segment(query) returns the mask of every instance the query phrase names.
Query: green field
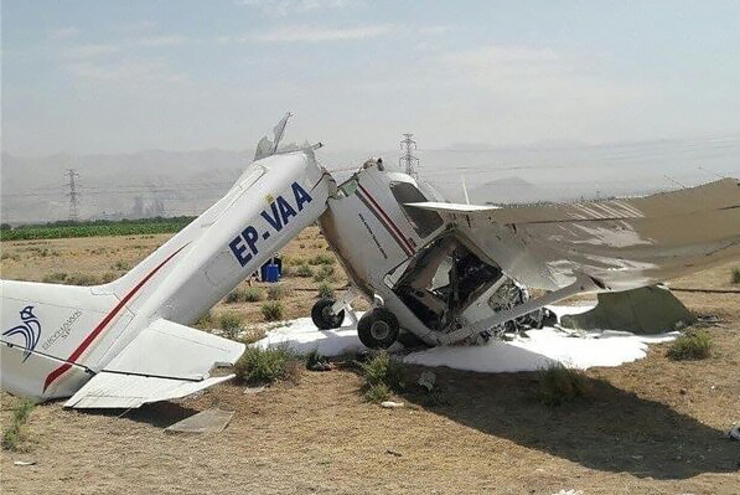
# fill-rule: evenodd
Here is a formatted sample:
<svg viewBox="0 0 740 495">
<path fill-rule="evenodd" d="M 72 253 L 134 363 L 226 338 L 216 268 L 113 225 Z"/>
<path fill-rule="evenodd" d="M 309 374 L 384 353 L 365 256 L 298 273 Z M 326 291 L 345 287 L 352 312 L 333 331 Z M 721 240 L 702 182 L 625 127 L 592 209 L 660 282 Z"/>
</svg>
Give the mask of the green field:
<svg viewBox="0 0 740 495">
<path fill-rule="evenodd" d="M 40 225 L 24 225 L 13 228 L 3 227 L 0 231 L 0 241 L 44 239 L 79 237 L 107 236 L 137 235 L 167 233 L 176 233 L 192 221 L 195 217 L 183 216 L 184 217 L 157 218 L 134 220 L 108 221 L 104 220 L 89 222 L 57 222 Z"/>
</svg>

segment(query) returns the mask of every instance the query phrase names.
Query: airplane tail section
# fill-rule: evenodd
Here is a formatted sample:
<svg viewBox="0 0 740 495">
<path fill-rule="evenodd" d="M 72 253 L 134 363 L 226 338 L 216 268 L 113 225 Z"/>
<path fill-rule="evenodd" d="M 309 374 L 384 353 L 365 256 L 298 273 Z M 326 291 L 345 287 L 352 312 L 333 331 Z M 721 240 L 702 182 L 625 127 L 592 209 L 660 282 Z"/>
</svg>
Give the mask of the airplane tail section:
<svg viewBox="0 0 740 495">
<path fill-rule="evenodd" d="M 234 374 L 216 377 L 208 376 L 214 366 L 225 366 L 234 364 L 244 351 L 245 345 L 162 319 L 153 322 L 143 331 L 101 371 L 97 374 L 65 403 L 65 407 L 84 408 L 123 408 L 138 407 L 146 403 L 179 398 L 233 378 Z"/>
<path fill-rule="evenodd" d="M 126 307 L 126 300 L 109 293 L 96 293 L 96 287 L 80 287 L 10 281 L 2 281 L 2 327 L 0 351 L 2 387 L 12 393 L 38 400 L 74 396 L 66 405 L 73 407 L 135 407 L 144 403 L 182 397 L 228 379 L 234 376 L 210 377 L 209 373 L 214 367 L 233 365 L 244 350 L 244 345 L 162 319 L 156 319 L 140 331 L 132 312 Z M 114 343 L 131 340 L 109 363 L 103 358 Z"/>
</svg>

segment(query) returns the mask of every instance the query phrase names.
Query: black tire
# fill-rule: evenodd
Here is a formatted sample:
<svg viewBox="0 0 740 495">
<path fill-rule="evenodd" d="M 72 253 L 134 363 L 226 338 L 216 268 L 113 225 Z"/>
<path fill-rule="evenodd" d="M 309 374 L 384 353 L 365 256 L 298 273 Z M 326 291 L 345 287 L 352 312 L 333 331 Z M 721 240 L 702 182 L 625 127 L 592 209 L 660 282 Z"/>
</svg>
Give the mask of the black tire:
<svg viewBox="0 0 740 495">
<path fill-rule="evenodd" d="M 387 349 L 397 340 L 399 332 L 399 327 L 397 319 L 393 313 L 383 308 L 376 308 L 364 314 L 358 323 L 358 335 L 361 342 L 367 347 L 371 349 Z"/>
<path fill-rule="evenodd" d="M 345 311 L 342 310 L 336 314 L 332 314 L 331 308 L 336 301 L 332 299 L 321 299 L 315 303 L 311 311 L 311 316 L 314 323 L 320 330 L 328 330 L 340 327 L 345 317 Z"/>
</svg>

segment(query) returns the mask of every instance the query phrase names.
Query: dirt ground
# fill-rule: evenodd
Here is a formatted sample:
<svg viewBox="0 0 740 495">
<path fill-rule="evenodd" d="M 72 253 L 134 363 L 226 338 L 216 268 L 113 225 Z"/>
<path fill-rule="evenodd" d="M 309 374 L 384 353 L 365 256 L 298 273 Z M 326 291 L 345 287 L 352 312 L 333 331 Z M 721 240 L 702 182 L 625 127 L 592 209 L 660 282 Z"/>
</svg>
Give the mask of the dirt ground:
<svg viewBox="0 0 740 495">
<path fill-rule="evenodd" d="M 442 391 L 443 404 L 432 405 L 413 387 L 397 398 L 409 407 L 389 410 L 363 402 L 359 389 L 363 380 L 347 365 L 326 373 L 304 371 L 299 384 L 282 383 L 258 394 L 244 395 L 244 387 L 232 382 L 215 387 L 198 397 L 153 405 L 136 411 L 82 412 L 64 410 L 59 402 L 36 407 L 30 415 L 25 453 L 2 452 L 0 458 L 1 492 L 27 494 L 52 493 L 108 494 L 127 493 L 439 493 L 554 494 L 564 490 L 581 490 L 583 494 L 740 494 L 740 443 L 727 440 L 726 433 L 734 422 L 740 422 L 740 294 L 676 293 L 696 313 L 720 317 L 721 323 L 708 329 L 714 343 L 711 358 L 699 362 L 672 362 L 664 356 L 668 344 L 651 346 L 647 358 L 615 368 L 594 368 L 585 372 L 595 388 L 592 400 L 550 409 L 533 400 L 536 378 L 533 373 L 483 374 L 435 368 Z M 2 278 L 38 280 L 56 271 L 82 273 L 100 277 L 107 273 L 124 271 L 165 240 L 167 236 L 124 238 L 95 238 L 3 243 Z M 224 432 L 213 435 L 165 435 L 163 427 L 214 405 L 237 412 Z M 290 277 L 283 283 L 292 290 L 285 300 L 286 317 L 306 316 L 316 296 L 314 280 Z M 730 288 L 730 272 L 740 261 L 673 282 L 679 288 Z M 326 244 L 312 227 L 283 250 L 290 260 L 325 253 Z M 213 311 L 236 310 L 259 322 L 259 303 L 219 304 Z M 3 392 L 0 419 L 7 424 L 14 399 Z M 406 383 L 413 383 L 422 369 L 408 366 Z M 337 265 L 336 288 L 346 281 Z M 37 462 L 31 466 L 14 466 L 16 460 Z"/>
</svg>

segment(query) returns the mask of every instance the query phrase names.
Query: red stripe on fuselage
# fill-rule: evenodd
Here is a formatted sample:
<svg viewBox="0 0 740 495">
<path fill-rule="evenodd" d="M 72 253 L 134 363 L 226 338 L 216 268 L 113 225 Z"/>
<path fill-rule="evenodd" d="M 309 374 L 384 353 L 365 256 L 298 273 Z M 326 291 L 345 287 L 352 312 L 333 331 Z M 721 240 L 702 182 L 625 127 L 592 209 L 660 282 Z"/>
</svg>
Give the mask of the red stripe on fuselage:
<svg viewBox="0 0 740 495">
<path fill-rule="evenodd" d="M 360 190 L 355 191 L 356 196 L 360 199 L 364 206 L 370 211 L 380 224 L 397 244 L 407 257 L 411 257 L 413 253 L 409 251 L 406 246 L 375 207 L 371 204 L 369 200 Z"/>
<path fill-rule="evenodd" d="M 412 253 L 414 252 L 414 248 L 396 225 L 392 220 L 362 185 L 358 183 L 358 186 L 386 220 L 395 231 L 400 238 Z"/>
<path fill-rule="evenodd" d="M 83 353 L 127 303 L 141 288 L 147 281 L 163 267 L 166 263 L 188 245 L 186 244 L 180 248 L 165 259 L 156 267 L 130 291 L 121 300 L 103 319 L 66 360 L 67 361 L 49 374 L 46 379 L 43 390 L 45 392 L 48 387 L 52 383 L 69 369 L 79 357 Z"/>
</svg>

